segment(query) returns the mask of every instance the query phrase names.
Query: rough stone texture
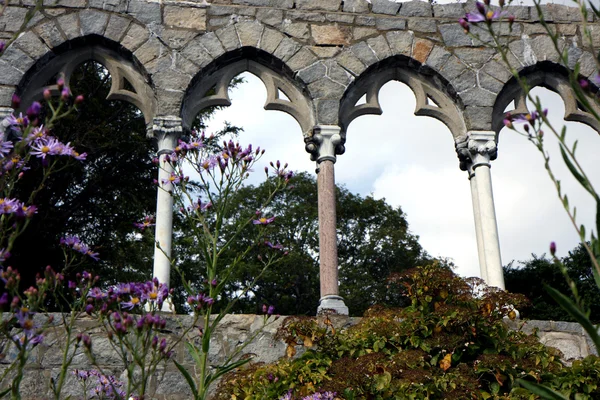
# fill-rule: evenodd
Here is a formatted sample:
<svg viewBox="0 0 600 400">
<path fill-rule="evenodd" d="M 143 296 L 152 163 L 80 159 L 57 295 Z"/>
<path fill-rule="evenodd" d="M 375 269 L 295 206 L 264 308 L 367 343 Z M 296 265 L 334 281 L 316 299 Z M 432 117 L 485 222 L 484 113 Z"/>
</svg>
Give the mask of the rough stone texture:
<svg viewBox="0 0 600 400">
<path fill-rule="evenodd" d="M 13 44 L 22 50 L 29 55 L 32 59 L 38 59 L 45 55 L 50 49 L 33 33 L 29 31 L 18 37 Z"/>
<path fill-rule="evenodd" d="M 312 10 L 336 11 L 340 8 L 342 1 L 340 0 L 297 0 L 295 1 L 297 9 Z"/>
<path fill-rule="evenodd" d="M 68 39 L 73 39 L 79 37 L 81 34 L 81 29 L 79 25 L 79 17 L 78 13 L 71 13 L 58 17 L 57 21 L 60 27 Z M 110 38 L 109 34 L 111 33 L 105 31 L 105 35 Z M 124 33 L 121 31 L 121 35 Z M 115 18 L 120 18 L 119 16 Z"/>
<path fill-rule="evenodd" d="M 372 13 L 383 14 L 396 15 L 400 8 L 401 4 L 397 3 L 387 0 L 372 0 Z"/>
<path fill-rule="evenodd" d="M 240 42 L 242 46 L 248 46 L 257 47 L 259 41 L 263 31 L 264 26 L 255 22 L 244 22 L 242 23 L 236 24 L 236 28 Z"/>
<path fill-rule="evenodd" d="M 57 46 L 61 44 L 65 40 L 62 35 L 60 31 L 56 25 L 54 21 L 50 21 L 37 26 L 34 29 L 46 44 L 48 47 L 52 48 Z"/>
<path fill-rule="evenodd" d="M 163 16 L 164 22 L 166 25 L 178 28 L 184 28 L 198 30 L 206 30 L 206 9 L 174 6 L 168 5 L 164 7 Z"/>
<path fill-rule="evenodd" d="M 131 20 L 113 14 L 111 15 L 107 26 L 105 30 L 105 36 L 114 41 L 119 42 L 127 30 Z"/>
<path fill-rule="evenodd" d="M 416 0 L 407 2 L 401 3 L 401 7 L 398 14 L 402 16 L 409 17 L 432 17 L 432 7 L 430 2 L 426 1 Z"/>
<path fill-rule="evenodd" d="M 141 26 L 136 24 L 132 24 L 129 29 L 127 33 L 121 42 L 122 46 L 133 52 L 143 43 L 147 40 L 149 36 L 149 32 L 145 28 Z"/>
<path fill-rule="evenodd" d="M 398 18 L 376 18 L 376 25 L 377 29 L 382 30 L 402 30 L 406 28 L 406 20 Z"/>
<path fill-rule="evenodd" d="M 344 12 L 359 13 L 368 13 L 369 11 L 369 3 L 365 0 L 344 0 L 343 9 Z"/>
<path fill-rule="evenodd" d="M 312 37 L 316 45 L 345 45 L 350 44 L 351 40 L 351 32 L 350 27 L 345 26 L 331 25 L 313 25 L 311 31 Z"/>
<path fill-rule="evenodd" d="M 81 31 L 83 35 L 87 35 L 92 34 L 103 35 L 105 27 L 108 20 L 108 14 L 101 12 L 93 10 L 84 10 L 79 13 L 79 16 Z"/>
<path fill-rule="evenodd" d="M 18 31 L 24 19 L 27 12 L 26 8 L 7 7 L 4 11 L 0 17 L 0 31 L 13 32 Z"/>
</svg>

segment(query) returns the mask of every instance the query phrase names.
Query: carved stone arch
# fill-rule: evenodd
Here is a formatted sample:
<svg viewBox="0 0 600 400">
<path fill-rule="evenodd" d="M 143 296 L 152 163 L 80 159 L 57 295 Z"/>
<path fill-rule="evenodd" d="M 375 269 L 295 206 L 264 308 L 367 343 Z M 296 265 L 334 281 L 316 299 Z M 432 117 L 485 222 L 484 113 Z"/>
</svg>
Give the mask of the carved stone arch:
<svg viewBox="0 0 600 400">
<path fill-rule="evenodd" d="M 370 68 L 351 84 L 342 99 L 340 110 L 340 124 L 344 132 L 355 118 L 368 114 L 379 115 L 383 113 L 379 101 L 379 93 L 382 87 L 388 82 L 394 80 L 404 83 L 414 92 L 416 100 L 415 115 L 422 116 L 428 116 L 438 119 L 449 128 L 454 138 L 466 136 L 466 128 L 459 102 L 451 93 L 451 88 L 442 77 L 426 66 L 420 66 L 412 60 L 405 57 L 396 56 L 379 63 Z M 364 104 L 357 104 L 363 96 L 366 100 Z"/>
<path fill-rule="evenodd" d="M 53 94 L 58 94 L 58 89 L 55 83 L 48 85 L 52 78 L 58 75 L 64 76 L 66 86 L 70 86 L 70 80 L 73 73 L 80 64 L 86 61 L 95 61 L 103 65 L 108 71 L 111 76 L 111 87 L 106 100 L 118 100 L 130 102 L 134 105 L 143 113 L 147 126 L 151 126 L 156 111 L 157 103 L 150 81 L 140 65 L 134 61 L 133 55 L 116 44 L 99 37 L 89 36 L 68 42 L 54 49 L 52 53 L 40 59 L 24 76 L 17 88 L 17 93 L 21 95 L 23 107 L 33 102 L 41 99 L 45 88 L 49 88 Z"/>
<path fill-rule="evenodd" d="M 231 106 L 228 90 L 230 82 L 238 75 L 244 72 L 250 72 L 259 78 L 265 86 L 267 91 L 267 98 L 264 106 L 265 110 L 276 110 L 285 112 L 292 116 L 299 124 L 305 136 L 310 134 L 315 124 L 312 102 L 298 82 L 290 77 L 294 74 L 287 69 L 283 63 L 269 54 L 254 48 L 244 48 L 225 54 L 198 74 L 186 92 L 182 105 L 181 115 L 185 129 L 190 129 L 194 119 L 199 112 L 208 107 L 215 106 Z"/>
<path fill-rule="evenodd" d="M 564 120 L 569 121 L 574 121 L 583 123 L 591 127 L 600 133 L 600 124 L 596 118 L 589 112 L 584 109 L 582 105 L 578 102 L 574 90 L 569 81 L 565 68 L 557 64 L 549 62 L 542 62 L 521 70 L 520 75 L 526 79 L 530 88 L 537 87 L 544 87 L 556 93 L 562 98 L 565 108 Z M 498 96 L 494 105 L 492 119 L 492 129 L 498 133 L 504 126 L 503 121 L 507 111 L 512 114 L 527 114 L 529 111 L 526 104 L 526 96 L 521 87 L 513 76 L 504 87 Z M 593 107 L 596 114 L 600 115 L 600 107 L 591 97 L 589 103 Z M 514 104 L 514 109 L 505 111 L 512 101 Z"/>
</svg>

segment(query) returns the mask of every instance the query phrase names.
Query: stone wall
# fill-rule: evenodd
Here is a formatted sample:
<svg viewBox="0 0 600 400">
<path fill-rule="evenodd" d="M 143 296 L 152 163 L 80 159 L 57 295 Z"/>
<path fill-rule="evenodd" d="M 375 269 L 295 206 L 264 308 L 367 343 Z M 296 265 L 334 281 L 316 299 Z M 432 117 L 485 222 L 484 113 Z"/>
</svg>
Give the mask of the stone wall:
<svg viewBox="0 0 600 400">
<path fill-rule="evenodd" d="M 33 16 L 25 31 L 8 49 L 0 61 L 0 106 L 9 106 L 11 93 L 27 91 L 36 72 L 48 66 L 53 58 L 71 50 L 94 44 L 120 49 L 118 62 L 133 61 L 132 69 L 124 74 L 139 74 L 147 85 L 150 96 L 130 97 L 131 101 L 145 104 L 141 108 L 149 122 L 156 116 L 170 115 L 179 116 L 194 82 L 236 59 L 255 59 L 289 81 L 305 95 L 309 109 L 302 111 L 303 129 L 306 133 L 317 124 L 349 124 L 348 116 L 340 116 L 340 107 L 351 86 L 362 79 L 372 79 L 376 69 L 390 68 L 384 61 L 395 58 L 395 65 L 415 71 L 456 105 L 464 122 L 460 128 L 450 128 L 457 137 L 469 130 L 490 130 L 493 110 L 499 94 L 512 76 L 494 51 L 465 34 L 456 20 L 474 9 L 474 2 L 435 5 L 425 1 L 398 3 L 385 0 L 241 0 L 188 1 L 167 0 L 47 0 L 45 9 Z M 510 44 L 510 62 L 520 70 L 546 62 L 556 63 L 559 57 L 532 7 L 514 6 L 507 9 L 516 19 L 511 30 L 506 22 L 494 25 Z M 582 32 L 581 17 L 575 9 L 560 5 L 543 5 L 549 25 L 561 35 L 560 46 L 568 46 L 569 66 L 580 60 L 582 76 L 590 76 L 595 70 L 594 56 L 586 50 Z M 8 38 L 20 27 L 34 0 L 12 0 L 0 20 L 0 37 Z M 600 26 L 589 13 L 594 45 L 600 44 Z M 491 41 L 489 34 L 476 27 L 473 31 L 485 44 Z"/>
<path fill-rule="evenodd" d="M 245 347 L 243 353 L 254 355 L 256 361 L 269 363 L 285 356 L 286 344 L 274 339 L 275 332 L 285 317 L 278 318 L 272 317 L 265 329 L 261 331 L 264 321 L 263 316 L 249 315 L 228 315 L 222 321 L 211 345 L 210 360 L 213 365 L 220 363 L 238 347 L 253 336 L 253 341 Z M 58 324 L 56 331 L 52 331 L 34 351 L 28 365 L 22 392 L 24 399 L 44 399 L 50 397 L 49 386 L 51 377 L 56 376 L 61 365 L 62 349 L 64 345 L 64 335 Z M 541 342 L 559 349 L 565 354 L 564 361 L 569 362 L 597 353 L 581 326 L 575 323 L 544 321 L 509 321 L 511 329 L 522 329 L 529 334 L 537 329 Z M 122 362 L 106 338 L 91 320 L 83 319 L 77 322 L 79 327 L 86 330 L 92 338 L 92 348 L 102 369 L 124 380 L 126 376 L 123 372 Z M 151 383 L 151 391 L 156 399 L 190 399 L 190 392 L 184 379 L 172 363 L 165 370 L 155 375 Z M 193 373 L 193 362 L 185 348 L 185 342 L 198 343 L 198 329 L 194 328 L 189 333 L 185 340 L 179 342 L 175 349 L 174 358 L 187 367 Z M 190 326 L 192 319 L 188 316 L 169 317 L 164 332 L 174 340 L 181 335 L 182 327 Z M 73 375 L 70 375 L 63 396 L 73 395 L 77 399 L 82 393 L 82 388 Z M 332 317 L 334 324 L 340 329 L 357 323 L 361 318 Z M 91 368 L 87 358 L 83 353 L 75 357 L 71 369 L 80 369 L 85 370 Z M 12 359 L 10 353 L 1 361 L 4 365 Z M 59 321 L 60 315 L 56 314 L 54 320 Z"/>
</svg>

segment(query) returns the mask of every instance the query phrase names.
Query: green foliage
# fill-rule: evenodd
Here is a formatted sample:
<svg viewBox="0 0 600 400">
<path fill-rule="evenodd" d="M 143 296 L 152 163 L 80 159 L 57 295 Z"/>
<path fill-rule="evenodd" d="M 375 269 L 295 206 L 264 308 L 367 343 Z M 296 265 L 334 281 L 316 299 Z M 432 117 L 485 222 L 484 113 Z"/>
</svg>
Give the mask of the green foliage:
<svg viewBox="0 0 600 400">
<path fill-rule="evenodd" d="M 569 368 L 560 363 L 560 351 L 542 346 L 537 337 L 507 328 L 502 318 L 515 318 L 514 308 L 522 308 L 526 303 L 524 296 L 485 287 L 480 280 L 459 278 L 447 267 L 435 263 L 396 275 L 393 280 L 410 304 L 404 308 L 373 307 L 366 312 L 364 318 L 356 325 L 337 331 L 328 317 L 319 320 L 306 317 L 291 317 L 283 323 L 277 336 L 288 344 L 288 356 L 293 356 L 299 345 L 306 350 L 298 359 L 286 358 L 272 365 L 253 364 L 227 376 L 221 385 L 217 399 L 277 399 L 291 389 L 295 399 L 319 391 L 335 391 L 340 399 L 534 399 L 538 396 L 520 385 L 519 381 L 542 383 L 556 391 L 564 393 L 578 393 L 576 398 L 591 399 L 600 396 L 597 380 L 600 364 L 600 358 L 591 356 Z"/>
<path fill-rule="evenodd" d="M 410 233 L 404 213 L 399 207 L 392 207 L 383 200 L 353 194 L 343 187 L 337 187 L 337 204 L 338 252 L 340 271 L 340 291 L 353 315 L 361 315 L 368 307 L 377 303 L 398 306 L 404 301 L 390 290 L 387 279 L 390 275 L 422 264 L 428 257 L 419 244 L 418 237 Z M 314 177 L 302 172 L 293 177 L 290 182 L 291 189 L 277 193 L 269 207 L 269 212 L 276 217 L 275 223 L 278 233 L 278 238 L 288 251 L 286 258 L 265 272 L 244 298 L 232 310 L 243 313 L 259 313 L 263 304 L 273 304 L 282 315 L 314 315 L 319 300 L 318 219 L 317 185 Z M 257 210 L 268 193 L 269 181 L 257 186 L 245 186 L 231 196 L 235 207 L 231 225 L 248 210 Z M 251 283 L 262 268 L 257 249 L 242 264 L 226 288 L 229 297 Z M 180 268 L 192 273 L 199 260 L 188 255 L 188 248 L 194 245 L 195 237 L 182 230 L 177 246 L 179 258 L 184 260 Z M 232 246 L 226 257 L 233 259 L 249 245 L 249 227 Z"/>
<path fill-rule="evenodd" d="M 524 294 L 531 302 L 531 307 L 519 311 L 522 317 L 530 319 L 564 321 L 575 321 L 575 319 L 554 300 L 545 288 L 546 285 L 566 294 L 570 293 L 570 289 L 559 266 L 551 259 L 544 257 L 538 257 L 534 255 L 532 259 L 521 263 L 517 266 L 510 264 L 503 269 L 507 291 Z M 568 274 L 576 285 L 579 294 L 583 302 L 590 310 L 589 318 L 595 323 L 600 322 L 600 292 L 595 283 L 593 273 L 593 265 L 585 248 L 580 244 L 561 260 Z M 574 297 L 570 296 L 574 302 Z"/>
</svg>

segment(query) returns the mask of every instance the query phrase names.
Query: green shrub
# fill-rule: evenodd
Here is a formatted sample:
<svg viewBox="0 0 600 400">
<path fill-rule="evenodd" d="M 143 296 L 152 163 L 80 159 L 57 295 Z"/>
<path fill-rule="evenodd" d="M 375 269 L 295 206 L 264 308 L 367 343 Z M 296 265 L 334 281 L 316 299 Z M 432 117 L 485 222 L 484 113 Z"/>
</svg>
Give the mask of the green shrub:
<svg viewBox="0 0 600 400">
<path fill-rule="evenodd" d="M 477 279 L 464 279 L 454 275 L 449 268 L 435 264 L 408 271 L 391 279 L 390 284 L 410 299 L 410 306 L 403 309 L 370 308 L 358 324 L 337 332 L 327 316 L 319 320 L 305 317 L 291 317 L 286 320 L 277 335 L 288 344 L 288 357 L 270 365 L 255 364 L 228 375 L 221 384 L 217 399 L 278 399 L 290 390 L 296 399 L 316 392 L 333 391 L 342 399 L 534 399 L 538 397 L 518 385 L 515 379 L 522 378 L 544 384 L 564 393 L 579 392 L 577 399 L 600 398 L 598 383 L 600 375 L 600 360 L 593 355 L 566 368 L 560 361 L 561 352 L 540 343 L 537 337 L 507 328 L 502 318 L 515 318 L 515 308 L 524 307 L 527 301 L 524 297 L 486 287 Z M 307 348 L 300 357 L 292 360 L 298 346 Z"/>
</svg>

